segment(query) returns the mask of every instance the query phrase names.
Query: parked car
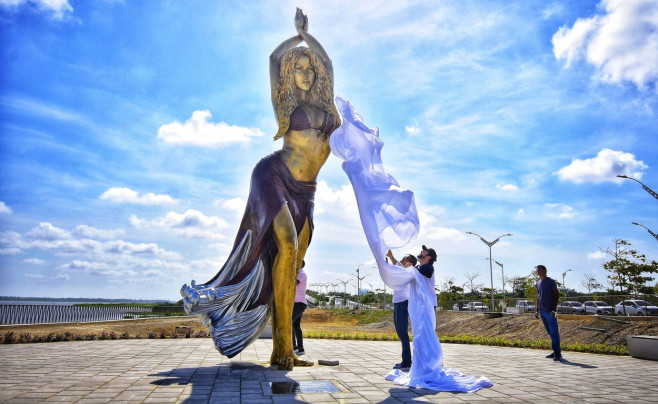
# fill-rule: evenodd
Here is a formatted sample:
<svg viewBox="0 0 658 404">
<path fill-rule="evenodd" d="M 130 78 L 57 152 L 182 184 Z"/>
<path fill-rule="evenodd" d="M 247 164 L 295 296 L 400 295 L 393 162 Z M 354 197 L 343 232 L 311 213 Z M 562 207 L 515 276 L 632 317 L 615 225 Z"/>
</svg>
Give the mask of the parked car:
<svg viewBox="0 0 658 404">
<path fill-rule="evenodd" d="M 614 314 L 614 308 L 607 303 L 603 301 L 586 301 L 584 304 L 586 314 Z"/>
<path fill-rule="evenodd" d="M 489 308 L 481 302 L 469 302 L 464 306 L 464 310 L 473 311 L 489 312 Z"/>
<path fill-rule="evenodd" d="M 521 307 L 523 308 L 525 312 L 534 312 L 536 309 L 535 302 L 531 300 L 520 300 L 516 302 L 516 307 Z"/>
<path fill-rule="evenodd" d="M 559 313 L 576 314 L 585 313 L 585 308 L 582 303 L 575 301 L 563 301 L 559 306 L 558 304 L 557 310 Z"/>
<path fill-rule="evenodd" d="M 615 313 L 621 315 L 625 314 L 630 315 L 658 315 L 658 307 L 649 302 L 642 300 L 626 300 L 617 304 L 614 309 Z"/>
</svg>

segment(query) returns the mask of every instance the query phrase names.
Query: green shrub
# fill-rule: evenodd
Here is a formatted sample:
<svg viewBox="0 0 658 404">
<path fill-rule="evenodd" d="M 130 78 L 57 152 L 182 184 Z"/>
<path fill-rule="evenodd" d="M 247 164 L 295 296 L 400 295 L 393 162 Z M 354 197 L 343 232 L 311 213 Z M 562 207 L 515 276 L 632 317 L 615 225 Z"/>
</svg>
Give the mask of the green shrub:
<svg viewBox="0 0 658 404">
<path fill-rule="evenodd" d="M 20 343 L 27 343 L 32 342 L 33 338 L 31 334 L 29 333 L 21 333 L 18 339 L 19 344 Z"/>
<path fill-rule="evenodd" d="M 16 337 L 15 335 L 11 330 L 4 335 L 3 342 L 5 344 L 11 344 L 16 342 Z"/>
<path fill-rule="evenodd" d="M 55 332 L 48 334 L 46 338 L 46 342 L 56 342 L 63 341 L 63 339 L 64 339 L 62 335 L 56 332 Z"/>
</svg>

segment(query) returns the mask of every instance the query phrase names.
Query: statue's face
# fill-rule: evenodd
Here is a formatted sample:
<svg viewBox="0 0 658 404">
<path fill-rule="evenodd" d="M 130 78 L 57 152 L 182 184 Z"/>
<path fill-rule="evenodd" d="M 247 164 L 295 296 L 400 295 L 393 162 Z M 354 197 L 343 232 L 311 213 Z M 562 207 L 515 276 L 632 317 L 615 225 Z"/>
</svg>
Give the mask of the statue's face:
<svg viewBox="0 0 658 404">
<path fill-rule="evenodd" d="M 310 60 L 307 56 L 303 55 L 298 60 L 295 65 L 294 69 L 295 81 L 297 87 L 304 91 L 309 91 L 312 87 L 314 83 L 315 79 L 315 72 L 311 64 Z"/>
</svg>

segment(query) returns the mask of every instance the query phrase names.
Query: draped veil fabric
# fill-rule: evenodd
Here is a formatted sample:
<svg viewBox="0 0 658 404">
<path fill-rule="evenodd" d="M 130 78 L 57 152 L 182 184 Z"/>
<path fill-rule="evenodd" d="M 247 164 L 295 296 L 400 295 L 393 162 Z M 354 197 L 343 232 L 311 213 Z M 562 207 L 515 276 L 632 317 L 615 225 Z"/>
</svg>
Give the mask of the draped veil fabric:
<svg viewBox="0 0 658 404">
<path fill-rule="evenodd" d="M 410 288 L 409 307 L 413 337 L 413 363 L 409 372 L 394 370 L 385 377 L 396 384 L 442 391 L 469 392 L 494 385 L 485 377 L 477 378 L 465 375 L 451 368 L 444 368 L 441 346 L 435 332 L 435 316 L 436 294 L 414 267 L 403 268 L 386 263 L 385 256 L 388 249 L 403 247 L 417 236 L 419 229 L 419 222 L 413 193 L 400 187 L 395 178 L 385 173 L 380 152 L 384 144 L 379 137 L 378 128 L 370 129 L 364 123 L 362 118 L 354 109 L 350 102 L 337 97 L 336 102 L 343 119 L 342 125 L 331 135 L 330 144 L 333 154 L 344 160 L 342 166 L 351 182 L 357 201 L 360 217 L 367 241 L 377 264 L 380 276 L 386 285 L 392 288 L 398 288 L 408 284 Z"/>
</svg>

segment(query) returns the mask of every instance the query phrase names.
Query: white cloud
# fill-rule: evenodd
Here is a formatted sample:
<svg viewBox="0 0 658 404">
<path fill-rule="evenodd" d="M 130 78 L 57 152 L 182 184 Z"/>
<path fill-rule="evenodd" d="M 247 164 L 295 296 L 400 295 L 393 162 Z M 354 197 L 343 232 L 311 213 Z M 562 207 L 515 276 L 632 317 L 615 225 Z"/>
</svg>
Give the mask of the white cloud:
<svg viewBox="0 0 658 404">
<path fill-rule="evenodd" d="M 145 219 L 141 219 L 134 215 L 130 216 L 130 222 L 134 227 L 143 228 L 148 228 L 152 227 L 166 229 L 170 229 L 188 237 L 213 239 L 225 237 L 224 232 L 228 228 L 228 223 L 220 217 L 214 216 L 207 216 L 196 210 L 191 209 L 182 214 L 174 212 L 170 212 L 163 216 L 152 220 Z"/>
<path fill-rule="evenodd" d="M 27 5 L 34 5 L 39 10 L 46 13 L 52 13 L 52 17 L 55 19 L 61 19 L 68 13 L 73 13 L 73 7 L 69 4 L 68 0 L 0 0 L 0 5 L 6 8 L 11 8 L 15 9 Z"/>
<path fill-rule="evenodd" d="M 45 264 L 45 261 L 41 259 L 33 258 L 29 258 L 23 260 L 24 263 L 36 265 L 41 265 Z"/>
<path fill-rule="evenodd" d="M 73 228 L 72 235 L 79 237 L 97 239 L 101 239 L 110 240 L 124 235 L 125 231 L 121 229 L 111 230 L 105 230 L 99 229 L 85 225 L 80 225 Z"/>
<path fill-rule="evenodd" d="M 558 170 L 557 174 L 561 180 L 567 180 L 576 183 L 593 182 L 591 183 L 612 182 L 622 182 L 616 175 L 625 175 L 640 179 L 643 176 L 641 171 L 649 167 L 641 161 L 636 160 L 633 154 L 616 151 L 607 148 L 601 150 L 596 157 L 584 160 L 574 159 L 571 164 Z"/>
<path fill-rule="evenodd" d="M 162 279 L 174 281 L 179 280 L 179 274 L 188 272 L 187 267 L 180 263 L 163 261 L 158 259 L 144 259 L 127 256 L 117 260 L 73 260 L 56 268 L 60 272 L 58 276 L 69 277 L 72 272 L 75 272 L 77 277 L 81 273 L 94 276 L 100 276 L 110 278 L 111 281 L 120 283 L 125 282 L 129 279 L 134 282 L 157 276 Z"/>
<path fill-rule="evenodd" d="M 0 254 L 5 255 L 11 255 L 21 253 L 21 249 L 17 246 L 21 239 L 21 235 L 13 231 L 9 231 L 5 232 L 0 232 Z"/>
<path fill-rule="evenodd" d="M 559 203 L 547 203 L 543 206 L 545 206 L 546 212 L 546 216 L 553 218 L 560 219 L 568 219 L 573 218 L 577 214 L 571 206 L 565 204 Z"/>
<path fill-rule="evenodd" d="M 81 228 L 85 229 L 86 235 L 81 234 L 77 231 L 71 232 L 54 226 L 49 223 L 41 223 L 36 227 L 23 235 L 13 232 L 6 232 L 0 235 L 0 248 L 9 250 L 5 253 L 12 253 L 35 249 L 52 252 L 53 254 L 60 255 L 80 254 L 92 256 L 99 256 L 107 254 L 133 255 L 150 254 L 169 259 L 180 259 L 180 254 L 160 248 L 156 243 L 132 243 L 121 240 L 101 241 L 86 238 L 91 232 L 106 237 L 109 233 L 86 226 L 77 226 L 77 230 Z"/>
<path fill-rule="evenodd" d="M 26 233 L 25 232 L 25 237 L 29 239 L 39 240 L 44 241 L 48 241 L 67 240 L 71 238 L 71 232 L 58 228 L 54 226 L 50 223 L 40 223 L 39 225 Z"/>
<path fill-rule="evenodd" d="M 120 240 L 116 240 L 105 244 L 104 243 L 103 250 L 111 253 L 126 254 L 159 254 L 165 252 L 154 243 L 133 243 Z"/>
<path fill-rule="evenodd" d="M 316 202 L 314 212 L 318 214 L 337 212 L 341 212 L 343 217 L 345 214 L 349 214 L 349 219 L 356 219 L 358 222 L 358 210 L 353 189 L 350 185 L 344 185 L 339 189 L 333 189 L 324 181 L 319 181 L 317 185 L 315 200 Z"/>
<path fill-rule="evenodd" d="M 245 143 L 250 141 L 250 138 L 264 136 L 263 132 L 256 128 L 246 128 L 228 124 L 224 122 L 220 122 L 216 124 L 208 121 L 213 117 L 209 111 L 206 110 L 202 111 L 194 111 L 191 118 L 183 124 L 177 121 L 169 124 L 162 125 L 158 130 L 158 138 L 163 139 L 166 143 L 213 147 L 228 145 L 234 143 Z"/>
<path fill-rule="evenodd" d="M 417 135 L 421 133 L 421 130 L 419 126 L 417 125 L 413 125 L 409 126 L 405 126 L 405 130 L 409 135 L 413 136 Z"/>
<path fill-rule="evenodd" d="M 590 260 L 598 260 L 605 259 L 607 255 L 602 251 L 595 251 L 597 252 L 589 253 L 588 252 L 587 259 Z"/>
<path fill-rule="evenodd" d="M 7 206 L 4 202 L 0 201 L 0 214 L 11 214 L 12 212 L 11 208 Z"/>
<path fill-rule="evenodd" d="M 233 198 L 229 199 L 218 199 L 213 202 L 213 206 L 216 206 L 225 209 L 237 212 L 241 212 L 244 211 L 247 201 L 246 199 L 242 198 Z"/>
<path fill-rule="evenodd" d="M 654 0 L 603 0 L 599 7 L 600 13 L 590 18 L 579 18 L 570 29 L 564 26 L 553 36 L 554 54 L 557 59 L 565 59 L 567 67 L 573 62 L 583 58 L 596 67 L 601 80 L 608 83 L 631 82 L 643 90 L 650 83 L 656 83 L 658 79 L 658 3 Z"/>
<path fill-rule="evenodd" d="M 518 191 L 518 187 L 516 185 L 512 184 L 508 184 L 502 185 L 503 184 L 498 184 L 497 183 L 496 188 L 501 190 L 504 191 L 513 192 Z"/>
<path fill-rule="evenodd" d="M 132 190 L 128 188 L 118 187 L 110 188 L 99 197 L 104 200 L 109 200 L 116 203 L 129 203 L 145 205 L 177 204 L 179 202 L 167 195 L 159 195 L 152 193 L 148 193 L 140 196 L 137 191 Z"/>
</svg>

